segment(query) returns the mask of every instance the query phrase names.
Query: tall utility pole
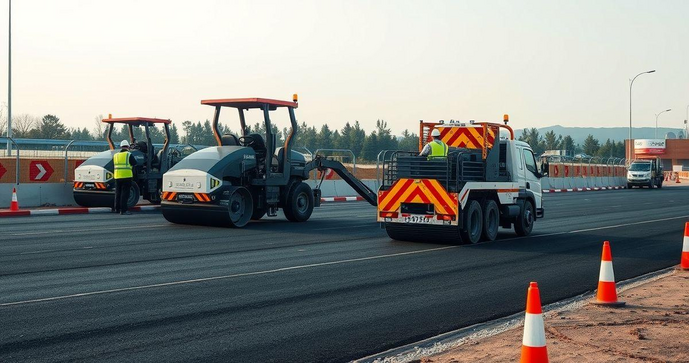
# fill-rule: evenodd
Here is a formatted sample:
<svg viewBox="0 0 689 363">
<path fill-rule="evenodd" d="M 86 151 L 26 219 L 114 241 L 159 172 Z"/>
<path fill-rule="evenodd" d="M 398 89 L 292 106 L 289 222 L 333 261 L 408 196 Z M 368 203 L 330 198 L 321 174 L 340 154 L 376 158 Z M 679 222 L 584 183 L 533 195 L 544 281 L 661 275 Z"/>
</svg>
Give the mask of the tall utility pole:
<svg viewBox="0 0 689 363">
<path fill-rule="evenodd" d="M 671 109 L 667 109 L 667 110 L 662 111 L 655 115 L 656 117 L 656 123 L 654 135 L 654 138 L 657 139 L 658 123 L 658 117 L 663 113 L 671 111 Z"/>
<path fill-rule="evenodd" d="M 629 120 L 630 124 L 629 129 L 629 141 L 628 145 L 629 149 L 628 161 L 631 161 L 634 157 L 634 148 L 632 136 L 632 87 L 635 79 L 642 74 L 651 73 L 655 72 L 655 70 L 649 70 L 651 71 L 642 72 L 638 74 L 632 79 L 630 81 L 630 92 L 629 90 L 630 98 L 630 113 Z"/>
<path fill-rule="evenodd" d="M 9 139 L 12 137 L 12 106 L 11 93 L 12 89 L 11 84 L 11 63 L 12 59 L 11 54 L 11 0 L 9 0 L 9 14 L 8 45 L 8 104 L 7 127 L 7 156 L 11 156 L 12 149 L 12 145 Z"/>
</svg>

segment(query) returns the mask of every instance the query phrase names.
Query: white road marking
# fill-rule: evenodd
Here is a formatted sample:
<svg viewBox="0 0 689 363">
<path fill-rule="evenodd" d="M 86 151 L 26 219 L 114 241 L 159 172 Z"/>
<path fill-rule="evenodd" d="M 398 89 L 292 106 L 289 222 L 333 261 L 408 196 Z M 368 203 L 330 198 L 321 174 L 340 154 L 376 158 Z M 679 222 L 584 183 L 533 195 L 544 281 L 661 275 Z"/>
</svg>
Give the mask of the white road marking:
<svg viewBox="0 0 689 363">
<path fill-rule="evenodd" d="M 69 232 L 75 232 L 77 229 L 73 229 L 69 230 L 60 230 L 40 231 L 36 232 L 16 233 L 4 233 L 0 235 L 9 236 L 23 236 L 36 235 L 49 234 Z M 170 224 L 161 224 L 159 225 L 152 225 L 148 226 L 144 225 L 125 227 L 98 227 L 97 232 L 108 230 L 121 230 L 140 229 L 144 228 L 148 229 L 150 228 L 170 226 Z M 82 231 L 92 232 L 92 229 L 85 229 Z"/>
<path fill-rule="evenodd" d="M 294 266 L 253 272 L 240 273 L 228 275 L 177 281 L 162 283 L 96 291 L 67 295 L 5 303 L 0 304 L 1 307 L 26 304 L 30 303 L 52 301 L 80 297 L 104 294 L 129 291 L 146 289 L 150 288 L 172 286 L 234 278 L 269 274 L 302 269 L 317 267 L 334 265 L 371 260 L 402 256 L 450 249 L 460 247 L 457 245 L 434 248 L 391 254 L 381 255 L 350 259 Z"/>
<path fill-rule="evenodd" d="M 310 268 L 343 264 L 348 263 L 372 260 L 446 250 L 458 248 L 465 246 L 454 245 L 449 246 L 397 253 L 334 261 L 293 266 L 274 269 L 218 276 L 145 285 L 134 286 L 107 290 L 102 290 L 59 296 L 27 300 L 5 303 L 0 303 L 0 307 L 13 306 L 40 302 L 44 302 L 89 296 L 154 288 L 189 284 L 242 277 L 263 275 Z M 498 242 L 528 238 L 536 238 L 568 234 L 572 234 L 637 225 L 659 222 L 678 219 L 684 219 L 689 218 L 689 214 L 684 216 L 671 217 L 646 221 L 636 222 L 571 231 L 559 232 L 530 236 L 502 239 Z M 480 246 L 480 244 L 467 246 Z"/>
</svg>

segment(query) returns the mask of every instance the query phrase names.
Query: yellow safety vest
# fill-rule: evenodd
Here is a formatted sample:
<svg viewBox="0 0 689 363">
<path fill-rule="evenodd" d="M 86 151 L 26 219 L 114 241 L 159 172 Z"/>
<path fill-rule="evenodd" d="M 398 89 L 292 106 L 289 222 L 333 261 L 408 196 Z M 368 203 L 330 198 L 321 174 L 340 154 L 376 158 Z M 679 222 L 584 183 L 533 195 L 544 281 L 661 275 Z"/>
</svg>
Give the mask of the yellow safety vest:
<svg viewBox="0 0 689 363">
<path fill-rule="evenodd" d="M 114 164 L 114 178 L 116 179 L 133 178 L 132 166 L 129 162 L 130 154 L 128 151 L 124 151 L 115 154 L 113 158 Z"/>
<path fill-rule="evenodd" d="M 447 157 L 448 150 L 448 146 L 443 142 L 442 141 L 436 142 L 435 140 L 430 142 L 431 151 L 427 158 L 429 160 L 436 158 L 443 157 Z"/>
</svg>

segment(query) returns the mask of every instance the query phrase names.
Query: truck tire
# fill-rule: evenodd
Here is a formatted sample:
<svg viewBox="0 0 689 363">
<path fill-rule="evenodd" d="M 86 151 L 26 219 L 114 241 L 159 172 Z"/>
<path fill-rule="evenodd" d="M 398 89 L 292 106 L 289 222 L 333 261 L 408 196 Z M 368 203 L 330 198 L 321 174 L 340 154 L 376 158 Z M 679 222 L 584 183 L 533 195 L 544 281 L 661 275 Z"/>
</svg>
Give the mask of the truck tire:
<svg viewBox="0 0 689 363">
<path fill-rule="evenodd" d="M 497 237 L 498 232 L 500 224 L 500 218 L 499 211 L 497 203 L 493 200 L 489 198 L 484 205 L 483 212 L 483 229 L 482 240 L 487 241 L 494 241 Z"/>
<path fill-rule="evenodd" d="M 288 193 L 286 198 L 284 207 L 283 207 L 285 216 L 289 221 L 296 222 L 303 222 L 309 219 L 313 211 L 314 205 L 314 198 L 312 190 L 308 184 L 299 181 L 298 183 L 294 184 Z"/>
<path fill-rule="evenodd" d="M 527 199 L 524 203 L 523 207 L 520 211 L 518 218 L 514 223 L 515 231 L 519 236 L 526 236 L 530 234 L 532 230 L 535 219 L 534 208 L 532 202 Z"/>
<path fill-rule="evenodd" d="M 463 243 L 477 244 L 481 241 L 483 230 L 483 215 L 480 203 L 475 200 L 470 200 L 464 210 L 463 214 L 464 222 L 463 227 L 460 231 Z"/>
<path fill-rule="evenodd" d="M 127 208 L 130 209 L 133 207 L 138 204 L 140 197 L 140 190 L 136 182 L 132 181 L 131 184 L 129 198 L 127 202 Z"/>
<path fill-rule="evenodd" d="M 627 183 L 627 189 L 632 189 L 632 185 L 629 183 Z"/>
<path fill-rule="evenodd" d="M 244 187 L 237 187 L 230 194 L 228 202 L 228 223 L 230 227 L 240 228 L 245 226 L 250 220 L 253 213 L 253 199 L 249 190 Z"/>
<path fill-rule="evenodd" d="M 259 220 L 266 214 L 266 210 L 262 208 L 255 208 L 252 214 L 251 219 L 252 220 Z"/>
<path fill-rule="evenodd" d="M 658 189 L 662 188 L 663 181 L 662 179 L 658 182 L 657 187 L 658 188 L 660 188 Z"/>
</svg>

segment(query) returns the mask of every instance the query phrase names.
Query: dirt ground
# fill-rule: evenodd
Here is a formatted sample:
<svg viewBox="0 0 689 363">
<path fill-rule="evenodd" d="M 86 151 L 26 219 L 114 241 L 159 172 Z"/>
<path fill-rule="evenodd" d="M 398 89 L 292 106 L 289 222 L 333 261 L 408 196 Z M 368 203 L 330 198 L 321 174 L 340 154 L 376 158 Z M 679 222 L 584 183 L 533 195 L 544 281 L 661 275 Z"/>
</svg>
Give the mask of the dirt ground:
<svg viewBox="0 0 689 363">
<path fill-rule="evenodd" d="M 628 303 L 624 308 L 606 308 L 588 304 L 578 310 L 556 313 L 545 317 L 546 341 L 550 362 L 689 362 L 689 271 L 676 271 L 671 275 L 643 285 L 632 288 L 621 293 L 619 300 Z M 415 362 L 434 363 L 479 362 L 519 362 L 523 330 L 522 326 L 482 340 L 470 341 L 444 354 L 423 358 Z"/>
</svg>

